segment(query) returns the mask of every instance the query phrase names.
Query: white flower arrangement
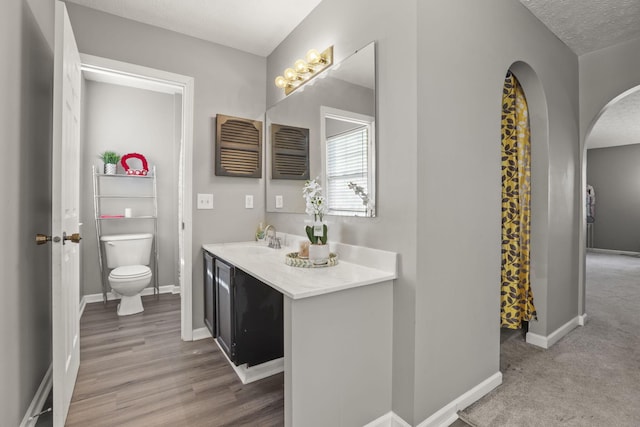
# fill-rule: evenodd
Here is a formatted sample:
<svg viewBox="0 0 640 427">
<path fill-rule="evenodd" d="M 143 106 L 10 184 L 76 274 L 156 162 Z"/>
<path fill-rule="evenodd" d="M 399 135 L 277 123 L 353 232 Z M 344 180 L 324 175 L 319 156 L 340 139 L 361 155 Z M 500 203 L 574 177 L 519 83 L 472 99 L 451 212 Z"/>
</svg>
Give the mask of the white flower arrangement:
<svg viewBox="0 0 640 427">
<path fill-rule="evenodd" d="M 314 178 L 316 179 L 306 181 L 303 190 L 303 196 L 306 201 L 306 213 L 309 215 L 313 215 L 315 221 L 323 221 L 323 217 L 327 211 L 326 199 L 324 198 L 322 188 L 318 182 L 319 177 Z"/>
<path fill-rule="evenodd" d="M 312 214 L 314 221 L 314 225 L 305 227 L 306 234 L 312 244 L 326 244 L 327 240 L 327 225 L 323 223 L 323 218 L 327 211 L 328 210 L 325 198 L 323 194 L 322 188 L 318 182 L 319 177 L 314 178 L 316 179 L 306 181 L 306 182 L 303 188 L 303 196 L 306 201 L 306 213 L 311 216 Z"/>
</svg>

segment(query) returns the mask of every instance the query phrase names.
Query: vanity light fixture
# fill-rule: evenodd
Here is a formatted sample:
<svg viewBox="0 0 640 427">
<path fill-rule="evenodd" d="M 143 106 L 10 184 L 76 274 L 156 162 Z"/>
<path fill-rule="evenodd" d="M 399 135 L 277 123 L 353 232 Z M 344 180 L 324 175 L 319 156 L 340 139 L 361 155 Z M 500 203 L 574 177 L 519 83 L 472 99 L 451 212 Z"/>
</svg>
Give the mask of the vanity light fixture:
<svg viewBox="0 0 640 427">
<path fill-rule="evenodd" d="M 285 69 L 283 74 L 275 78 L 275 85 L 284 90 L 286 95 L 288 95 L 295 90 L 319 74 L 333 64 L 333 46 L 331 46 L 320 53 L 315 48 L 308 51 L 304 60 L 300 59 L 295 62 L 293 67 Z"/>
</svg>

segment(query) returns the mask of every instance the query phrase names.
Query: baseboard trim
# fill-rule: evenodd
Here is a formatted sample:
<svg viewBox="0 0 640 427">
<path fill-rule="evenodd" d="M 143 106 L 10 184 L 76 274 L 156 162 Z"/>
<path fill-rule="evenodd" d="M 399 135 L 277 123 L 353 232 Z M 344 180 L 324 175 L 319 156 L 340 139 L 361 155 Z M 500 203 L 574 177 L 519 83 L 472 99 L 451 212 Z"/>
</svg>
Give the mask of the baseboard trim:
<svg viewBox="0 0 640 427">
<path fill-rule="evenodd" d="M 405 421 L 400 417 L 391 411 L 387 413 L 373 421 L 365 425 L 364 427 L 411 427 L 410 424 Z"/>
<path fill-rule="evenodd" d="M 247 384 L 284 371 L 284 358 L 275 359 L 261 364 L 249 367 L 245 364 L 238 366 L 231 361 L 216 339 L 214 340 L 227 360 L 231 367 L 232 367 L 243 384 Z"/>
<path fill-rule="evenodd" d="M 587 321 L 587 314 L 585 313 L 582 315 L 578 316 L 578 322 L 579 326 L 585 326 Z"/>
<path fill-rule="evenodd" d="M 617 250 L 611 249 L 589 248 L 587 248 L 587 252 L 599 253 L 610 254 L 617 254 L 622 255 L 639 256 L 640 258 L 640 252 L 630 251 Z"/>
<path fill-rule="evenodd" d="M 497 372 L 485 380 L 454 400 L 419 424 L 417 427 L 436 427 L 449 426 L 458 419 L 457 412 L 463 410 L 484 396 L 497 387 L 502 383 L 502 372 Z"/>
<path fill-rule="evenodd" d="M 201 327 L 203 328 L 194 329 L 192 333 L 192 340 L 195 341 L 212 337 L 212 335 L 207 327 Z"/>
<path fill-rule="evenodd" d="M 38 414 L 41 412 L 45 402 L 52 388 L 52 365 L 50 365 L 41 382 L 28 408 L 20 425 L 20 427 L 33 427 L 37 424 L 38 417 L 34 417 L 34 414 Z"/>
<path fill-rule="evenodd" d="M 562 338 L 567 335 L 570 331 L 579 326 L 581 321 L 580 316 L 577 316 L 572 319 L 546 337 L 541 335 L 529 332 L 526 335 L 526 342 L 530 344 L 535 345 L 542 348 L 547 349 L 556 343 Z M 584 315 L 584 319 L 582 321 L 586 320 L 586 315 Z"/>
<path fill-rule="evenodd" d="M 502 383 L 502 373 L 498 372 L 493 375 L 460 396 L 416 426 L 419 427 L 440 427 L 449 426 L 458 419 L 458 412 L 463 410 L 484 396 L 497 387 Z M 363 426 L 366 427 L 409 427 L 412 426 L 392 411 Z"/>
<path fill-rule="evenodd" d="M 81 299 L 79 309 L 79 318 L 81 318 L 83 314 L 86 307 L 87 302 L 85 297 L 84 295 Z"/>
<path fill-rule="evenodd" d="M 103 293 L 93 294 L 86 295 L 82 297 L 81 306 L 82 312 L 84 309 L 83 304 L 99 302 L 103 302 Z M 159 293 L 161 294 L 168 293 L 179 294 L 179 286 L 171 285 L 159 286 Z M 143 296 L 154 295 L 154 287 L 147 287 L 142 291 L 141 295 Z M 111 291 L 107 293 L 107 299 L 108 301 L 120 299 L 120 296 L 115 293 Z"/>
</svg>

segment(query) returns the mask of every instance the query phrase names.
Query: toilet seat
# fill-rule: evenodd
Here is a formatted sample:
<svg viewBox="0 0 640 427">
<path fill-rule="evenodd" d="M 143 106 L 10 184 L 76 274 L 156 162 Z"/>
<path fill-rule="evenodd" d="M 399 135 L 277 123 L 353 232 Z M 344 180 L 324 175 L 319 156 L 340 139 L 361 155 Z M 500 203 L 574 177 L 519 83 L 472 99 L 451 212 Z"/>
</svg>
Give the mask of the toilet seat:
<svg viewBox="0 0 640 427">
<path fill-rule="evenodd" d="M 118 267 L 112 270 L 109 276 L 111 279 L 122 280 L 130 280 L 143 278 L 152 274 L 151 270 L 148 266 L 140 265 L 131 265 L 129 266 L 124 266 Z"/>
</svg>

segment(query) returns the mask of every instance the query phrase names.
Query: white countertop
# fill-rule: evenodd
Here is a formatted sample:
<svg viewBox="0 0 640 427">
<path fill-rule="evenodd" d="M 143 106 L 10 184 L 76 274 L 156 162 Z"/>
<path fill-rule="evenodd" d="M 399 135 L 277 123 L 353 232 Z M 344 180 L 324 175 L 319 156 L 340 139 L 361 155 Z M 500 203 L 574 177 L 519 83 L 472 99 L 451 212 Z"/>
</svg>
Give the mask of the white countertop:
<svg viewBox="0 0 640 427">
<path fill-rule="evenodd" d="M 359 248 L 338 244 L 336 249 L 332 245 L 332 251 L 338 253 L 338 264 L 334 266 L 321 268 L 305 268 L 293 267 L 285 264 L 285 255 L 290 252 L 296 252 L 298 248 L 286 247 L 279 249 L 268 248 L 264 243 L 252 242 L 237 242 L 239 243 L 204 244 L 203 249 L 228 262 L 259 279 L 292 299 L 300 299 L 391 280 L 397 278 L 395 263 L 396 254 L 388 252 L 365 248 L 359 253 L 366 257 L 381 255 L 392 259 L 391 263 L 383 263 L 379 265 L 393 265 L 385 270 L 369 267 L 361 264 L 371 264 L 367 262 L 359 263 L 345 260 L 340 257 L 340 248 L 344 246 L 345 253 L 357 252 L 349 248 Z"/>
</svg>

